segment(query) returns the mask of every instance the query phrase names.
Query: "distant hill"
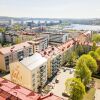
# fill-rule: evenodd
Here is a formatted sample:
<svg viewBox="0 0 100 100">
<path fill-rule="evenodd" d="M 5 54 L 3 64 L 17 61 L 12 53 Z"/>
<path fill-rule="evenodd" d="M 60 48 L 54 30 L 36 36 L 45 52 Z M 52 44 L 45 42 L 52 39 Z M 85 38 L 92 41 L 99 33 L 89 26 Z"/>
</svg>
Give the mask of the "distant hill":
<svg viewBox="0 0 100 100">
<path fill-rule="evenodd" d="M 10 20 L 11 19 L 18 20 L 22 21 L 20 20 L 41 20 L 39 21 L 44 20 L 46 21 L 51 20 L 60 20 L 60 18 L 32 18 L 24 17 L 20 18 L 10 17 L 0 16 L 0 20 Z"/>
<path fill-rule="evenodd" d="M 78 24 L 91 25 L 100 25 L 100 19 L 67 19 L 68 22 L 74 24 Z"/>
</svg>

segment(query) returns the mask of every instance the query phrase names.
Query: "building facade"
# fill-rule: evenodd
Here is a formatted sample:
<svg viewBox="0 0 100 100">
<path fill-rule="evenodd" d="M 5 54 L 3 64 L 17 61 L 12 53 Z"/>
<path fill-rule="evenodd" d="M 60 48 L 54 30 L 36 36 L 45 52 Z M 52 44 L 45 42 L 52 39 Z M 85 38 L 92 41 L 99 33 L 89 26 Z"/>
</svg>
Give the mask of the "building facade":
<svg viewBox="0 0 100 100">
<path fill-rule="evenodd" d="M 47 59 L 41 56 L 40 54 L 36 53 L 34 55 L 23 59 L 22 61 L 17 61 L 10 64 L 10 70 L 11 80 L 16 83 L 27 88 L 32 90 L 38 92 L 38 89 L 40 86 L 43 87 L 47 81 Z"/>
<path fill-rule="evenodd" d="M 68 40 L 68 33 L 56 33 L 50 32 L 46 32 L 41 34 L 45 34 L 49 35 L 49 42 L 64 43 Z"/>
<path fill-rule="evenodd" d="M 9 64 L 17 60 L 19 60 L 19 61 L 26 57 L 33 55 L 33 49 L 32 45 L 31 45 L 26 42 L 22 43 L 19 44 L 15 45 L 14 45 L 10 47 L 1 48 L 0 51 L 0 70 L 9 71 Z"/>
<path fill-rule="evenodd" d="M 32 41 L 28 41 L 29 44 L 33 45 L 33 49 L 34 51 L 32 52 L 39 52 L 45 50 L 48 46 L 48 38 L 46 37 L 38 37 L 36 38 Z"/>
</svg>

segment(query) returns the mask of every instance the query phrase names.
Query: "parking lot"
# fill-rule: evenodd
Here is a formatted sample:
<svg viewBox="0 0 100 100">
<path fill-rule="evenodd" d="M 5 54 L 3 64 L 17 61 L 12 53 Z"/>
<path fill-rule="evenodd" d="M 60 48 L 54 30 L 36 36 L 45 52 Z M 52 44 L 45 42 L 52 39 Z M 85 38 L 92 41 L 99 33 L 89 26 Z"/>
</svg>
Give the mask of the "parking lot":
<svg viewBox="0 0 100 100">
<path fill-rule="evenodd" d="M 63 96 L 62 95 L 62 94 L 65 90 L 65 83 L 66 79 L 71 78 L 74 76 L 74 73 L 72 69 L 60 69 L 60 70 L 57 76 L 53 79 L 51 83 L 53 86 L 53 87 L 50 92 L 54 93 L 56 95 L 65 99 L 66 100 L 68 99 Z M 58 83 L 55 82 L 56 78 L 58 81 Z"/>
</svg>

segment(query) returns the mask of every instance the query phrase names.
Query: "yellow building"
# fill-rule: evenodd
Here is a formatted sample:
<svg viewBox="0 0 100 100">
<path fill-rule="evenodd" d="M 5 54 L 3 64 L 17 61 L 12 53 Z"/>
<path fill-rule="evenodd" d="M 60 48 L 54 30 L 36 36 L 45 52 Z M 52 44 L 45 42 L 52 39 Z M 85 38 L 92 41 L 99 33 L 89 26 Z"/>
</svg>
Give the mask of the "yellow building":
<svg viewBox="0 0 100 100">
<path fill-rule="evenodd" d="M 43 57 L 38 53 L 35 53 L 34 55 L 23 59 L 22 61 L 17 61 L 10 64 L 10 73 L 12 82 L 14 82 L 29 89 L 33 90 L 37 92 L 38 91 L 38 87 L 40 86 L 44 86 L 47 81 L 47 59 Z"/>
<path fill-rule="evenodd" d="M 26 42 L 25 42 L 23 43 L 22 43 L 8 47 L 2 48 L 0 50 L 0 70 L 9 71 L 9 64 L 17 60 L 19 60 L 19 61 L 26 57 L 33 55 L 33 46 Z"/>
<path fill-rule="evenodd" d="M 49 47 L 44 51 L 40 52 L 42 56 L 46 58 L 47 60 L 47 65 L 48 63 L 47 68 L 47 77 L 50 78 L 54 76 L 55 76 L 58 71 L 58 70 L 61 66 L 61 59 L 60 50 L 56 47 L 52 46 L 54 47 Z"/>
</svg>

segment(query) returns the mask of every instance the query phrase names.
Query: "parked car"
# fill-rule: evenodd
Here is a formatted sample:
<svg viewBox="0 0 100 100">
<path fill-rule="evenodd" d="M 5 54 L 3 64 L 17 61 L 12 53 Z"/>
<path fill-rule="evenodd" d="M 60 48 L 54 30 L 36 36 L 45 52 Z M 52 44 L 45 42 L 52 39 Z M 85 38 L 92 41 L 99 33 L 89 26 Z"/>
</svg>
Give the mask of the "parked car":
<svg viewBox="0 0 100 100">
<path fill-rule="evenodd" d="M 66 93 L 64 92 L 63 91 L 62 96 L 67 97 L 71 97 Z"/>
<path fill-rule="evenodd" d="M 59 80 L 57 79 L 54 81 L 57 83 L 59 83 Z"/>
<path fill-rule="evenodd" d="M 70 69 L 70 74 L 72 74 L 74 70 L 72 69 Z"/>
</svg>

